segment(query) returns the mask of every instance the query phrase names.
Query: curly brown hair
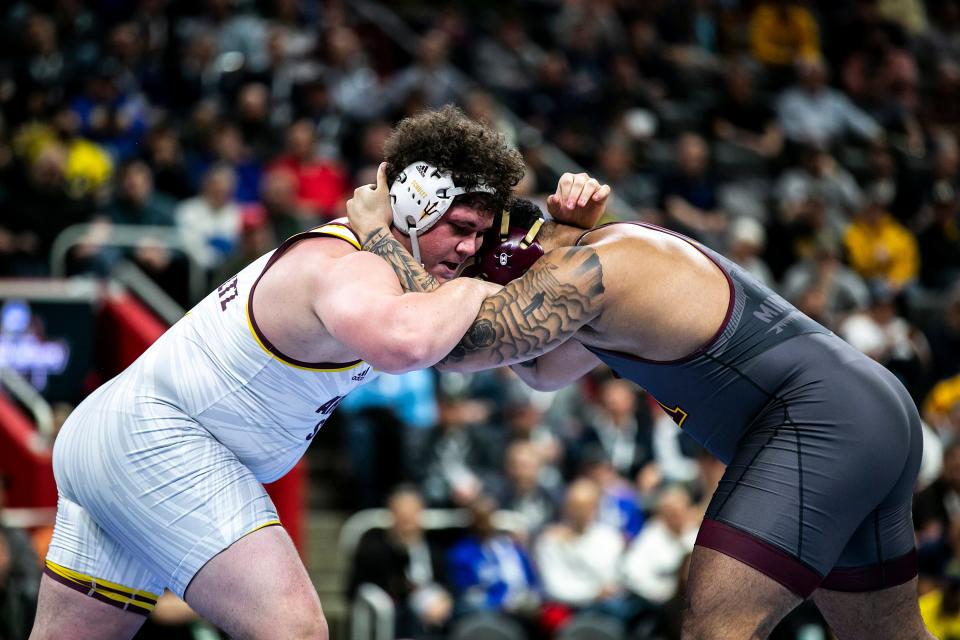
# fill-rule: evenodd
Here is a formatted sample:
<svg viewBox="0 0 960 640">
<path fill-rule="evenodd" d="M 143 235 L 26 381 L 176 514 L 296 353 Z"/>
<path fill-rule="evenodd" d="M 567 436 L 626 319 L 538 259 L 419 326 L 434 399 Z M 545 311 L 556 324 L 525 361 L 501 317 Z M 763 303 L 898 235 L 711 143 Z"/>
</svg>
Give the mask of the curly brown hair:
<svg viewBox="0 0 960 640">
<path fill-rule="evenodd" d="M 525 167 L 521 154 L 508 145 L 501 134 L 470 119 L 459 108 L 448 105 L 438 110 L 422 112 L 414 116 L 403 119 L 394 129 L 386 141 L 384 149 L 388 183 L 392 184 L 402 170 L 416 161 L 425 161 L 444 171 L 450 171 L 456 185 L 471 189 L 483 184 L 496 190 L 494 194 L 470 193 L 458 197 L 458 201 L 468 200 L 475 206 L 497 213 L 507 206 L 514 186 L 522 179 Z"/>
</svg>

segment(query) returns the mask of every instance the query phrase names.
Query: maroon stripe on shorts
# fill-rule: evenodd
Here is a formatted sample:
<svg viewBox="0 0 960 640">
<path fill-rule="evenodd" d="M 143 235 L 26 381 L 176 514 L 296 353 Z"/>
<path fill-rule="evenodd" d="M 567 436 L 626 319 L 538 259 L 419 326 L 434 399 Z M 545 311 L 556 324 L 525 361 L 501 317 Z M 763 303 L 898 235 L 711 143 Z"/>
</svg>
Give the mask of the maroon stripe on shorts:
<svg viewBox="0 0 960 640">
<path fill-rule="evenodd" d="M 99 601 L 139 615 L 148 616 L 155 602 L 145 602 L 142 600 L 132 600 L 128 603 L 119 602 L 96 592 L 90 593 L 93 585 L 84 585 L 73 581 L 56 573 L 48 568 L 44 568 L 44 574 L 61 584 Z M 143 608 L 146 604 L 149 608 Z"/>
<path fill-rule="evenodd" d="M 917 576 L 918 572 L 916 551 L 912 550 L 908 553 L 880 564 L 859 567 L 841 568 L 836 568 L 829 573 L 820 585 L 824 589 L 847 592 L 862 592 L 875 591 L 900 585 L 905 583 Z"/>
<path fill-rule="evenodd" d="M 776 581 L 805 600 L 820 584 L 823 579 L 817 572 L 786 552 L 746 532 L 715 520 L 704 519 L 695 544 L 720 552 L 753 568 Z"/>
</svg>

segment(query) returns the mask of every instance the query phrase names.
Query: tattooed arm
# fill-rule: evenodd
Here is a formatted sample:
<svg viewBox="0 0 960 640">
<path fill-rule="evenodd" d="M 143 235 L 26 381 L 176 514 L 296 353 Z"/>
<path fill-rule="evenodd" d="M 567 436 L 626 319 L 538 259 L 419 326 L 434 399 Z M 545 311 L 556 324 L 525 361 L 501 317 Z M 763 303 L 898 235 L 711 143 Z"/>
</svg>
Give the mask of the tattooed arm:
<svg viewBox="0 0 960 640">
<path fill-rule="evenodd" d="M 539 357 L 511 366 L 511 369 L 529 386 L 540 391 L 551 391 L 560 389 L 579 379 L 601 364 L 600 359 L 580 343 L 576 338 L 571 338 L 551 351 Z"/>
<path fill-rule="evenodd" d="M 379 256 L 387 262 L 397 275 L 404 292 L 429 292 L 438 288 L 440 284 L 431 274 L 408 253 L 406 249 L 392 234 L 388 228 L 382 227 L 364 235 L 361 239 L 363 249 Z"/>
<path fill-rule="evenodd" d="M 602 264 L 596 251 L 590 247 L 568 247 L 552 251 L 539 260 L 527 273 L 484 301 L 478 315 L 468 331 L 454 350 L 437 365 L 444 371 L 472 371 L 519 363 L 539 356 L 555 348 L 601 314 L 604 302 L 604 290 Z"/>
</svg>

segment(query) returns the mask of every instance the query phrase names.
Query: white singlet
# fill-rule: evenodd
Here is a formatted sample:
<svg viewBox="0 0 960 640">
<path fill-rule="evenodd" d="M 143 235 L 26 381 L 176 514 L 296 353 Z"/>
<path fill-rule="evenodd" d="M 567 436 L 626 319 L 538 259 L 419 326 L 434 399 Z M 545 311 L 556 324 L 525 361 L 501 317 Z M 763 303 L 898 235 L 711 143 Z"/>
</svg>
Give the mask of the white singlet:
<svg viewBox="0 0 960 640">
<path fill-rule="evenodd" d="M 208 560 L 242 536 L 261 527 L 279 523 L 274 506 L 261 485 L 283 476 L 298 460 L 345 394 L 377 375 L 366 362 L 306 363 L 289 358 L 273 347 L 259 329 L 251 305 L 260 276 L 297 241 L 313 237 L 338 237 L 359 249 L 359 242 L 343 221 L 336 221 L 294 236 L 210 293 L 121 374 L 99 388 L 77 407 L 60 432 L 54 450 L 54 468 L 59 494 L 57 520 L 47 559 L 47 575 L 102 600 L 146 614 L 164 586 L 182 597 L 192 577 Z"/>
</svg>

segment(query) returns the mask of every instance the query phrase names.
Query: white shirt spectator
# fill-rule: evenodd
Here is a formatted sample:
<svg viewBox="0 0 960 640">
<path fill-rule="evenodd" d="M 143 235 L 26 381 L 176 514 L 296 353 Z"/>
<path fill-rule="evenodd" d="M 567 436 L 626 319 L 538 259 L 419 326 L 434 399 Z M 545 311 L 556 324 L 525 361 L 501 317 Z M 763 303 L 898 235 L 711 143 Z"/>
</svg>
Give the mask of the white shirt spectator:
<svg viewBox="0 0 960 640">
<path fill-rule="evenodd" d="M 698 529 L 694 526 L 678 536 L 668 528 L 661 519 L 656 518 L 645 526 L 625 554 L 623 582 L 625 587 L 652 603 L 663 604 L 675 595 L 678 584 L 677 572 L 683 560 L 693 549 Z"/>
<path fill-rule="evenodd" d="M 215 208 L 202 195 L 181 202 L 175 213 L 177 227 L 185 243 L 193 252 L 203 267 L 210 269 L 217 267 L 234 251 L 241 229 L 241 213 L 236 203 L 229 202 L 222 206 Z"/>
<path fill-rule="evenodd" d="M 866 113 L 853 104 L 842 92 L 825 87 L 814 93 L 798 88 L 788 89 L 779 99 L 777 108 L 780 124 L 786 136 L 790 139 L 797 142 L 826 146 L 849 131 L 864 139 L 873 139 L 882 131 L 877 123 Z"/>
<path fill-rule="evenodd" d="M 568 527 L 561 525 L 546 530 L 536 545 L 535 558 L 542 580 L 545 593 L 548 599 L 576 606 L 589 605 L 602 596 L 605 588 L 619 583 L 619 570 L 624 548 L 623 537 L 617 529 L 607 524 L 596 522 L 588 526 L 581 535 L 577 535 Z"/>
</svg>

